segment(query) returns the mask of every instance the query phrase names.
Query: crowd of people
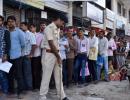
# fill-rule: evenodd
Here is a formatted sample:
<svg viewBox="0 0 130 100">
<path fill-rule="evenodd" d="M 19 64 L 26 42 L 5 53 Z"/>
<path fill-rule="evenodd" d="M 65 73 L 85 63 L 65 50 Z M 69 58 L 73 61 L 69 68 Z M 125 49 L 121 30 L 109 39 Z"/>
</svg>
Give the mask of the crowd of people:
<svg viewBox="0 0 130 100">
<path fill-rule="evenodd" d="M 7 24 L 5 25 L 3 24 L 5 20 L 1 15 L 0 18 L 0 57 L 1 63 L 7 61 L 11 62 L 13 65 L 10 70 L 8 74 L 5 72 L 0 70 L 0 86 L 2 90 L 5 95 L 17 93 L 19 99 L 22 98 L 21 94 L 27 91 L 32 91 L 36 92 L 40 90 L 40 96 L 48 91 L 49 79 L 50 81 L 52 71 L 47 70 L 54 70 L 54 74 L 55 80 L 58 80 L 57 67 L 53 68 L 49 67 L 54 65 L 55 56 L 51 55 L 45 55 L 44 51 L 45 46 L 51 45 L 51 39 L 57 38 L 57 31 L 60 31 L 60 35 L 58 39 L 59 53 L 61 61 L 62 59 L 62 64 L 63 84 L 68 88 L 73 85 L 80 86 L 88 85 L 88 83 L 92 83 L 96 84 L 102 80 L 109 82 L 111 79 L 110 75 L 114 71 L 118 71 L 120 67 L 124 65 L 129 49 L 129 45 L 124 38 L 120 38 L 116 36 L 114 38 L 112 32 L 106 33 L 103 29 L 97 33 L 93 28 L 88 29 L 88 35 L 84 34 L 85 30 L 82 28 L 76 28 L 72 26 L 61 28 L 61 30 L 57 29 L 57 28 L 54 22 L 48 27 L 45 26 L 47 25 L 43 22 L 40 23 L 40 32 L 36 32 L 37 28 L 35 24 L 30 24 L 26 22 L 21 22 L 19 27 L 16 27 L 16 18 L 13 16 L 9 16 L 7 19 Z M 52 27 L 55 31 L 53 35 L 51 35 L 52 31 L 48 29 Z M 63 100 L 68 100 L 63 91 Z M 52 53 L 50 49 L 46 49 L 46 52 Z M 57 58 L 56 51 L 52 52 L 55 54 Z M 52 45 L 51 49 L 56 48 Z M 54 44 L 58 43 L 54 40 Z M 50 61 L 50 65 L 46 63 Z M 58 86 L 58 82 L 56 82 L 56 86 Z M 57 22 L 57 19 L 53 20 Z M 50 40 L 48 44 L 47 40 Z M 59 58 L 57 62 L 60 62 Z M 47 68 L 43 66 L 48 66 Z M 54 80 L 52 78 L 51 82 Z M 55 88 L 59 89 L 58 87 Z"/>
</svg>

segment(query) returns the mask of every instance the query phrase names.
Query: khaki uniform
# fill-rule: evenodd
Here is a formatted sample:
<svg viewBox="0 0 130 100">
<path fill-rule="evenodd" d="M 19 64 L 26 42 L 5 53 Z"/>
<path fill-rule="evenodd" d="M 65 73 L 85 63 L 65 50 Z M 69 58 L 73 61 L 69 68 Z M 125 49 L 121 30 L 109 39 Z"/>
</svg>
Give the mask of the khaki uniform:
<svg viewBox="0 0 130 100">
<path fill-rule="evenodd" d="M 61 96 L 61 98 L 65 98 L 65 95 L 63 87 L 62 78 L 62 67 L 59 67 L 59 64 L 57 63 L 57 59 L 53 53 L 50 53 L 46 52 L 46 49 L 50 49 L 49 45 L 48 40 L 53 40 L 54 44 L 57 48 L 59 51 L 59 35 L 60 29 L 58 29 L 54 23 L 50 23 L 52 24 L 48 25 L 45 29 L 43 41 L 41 45 L 41 46 L 43 49 L 42 60 L 42 64 L 43 72 L 41 85 L 40 92 L 40 100 L 46 100 L 46 95 L 48 92 L 50 79 L 53 71 L 54 73 L 54 75 L 56 87 L 58 96 Z"/>
</svg>

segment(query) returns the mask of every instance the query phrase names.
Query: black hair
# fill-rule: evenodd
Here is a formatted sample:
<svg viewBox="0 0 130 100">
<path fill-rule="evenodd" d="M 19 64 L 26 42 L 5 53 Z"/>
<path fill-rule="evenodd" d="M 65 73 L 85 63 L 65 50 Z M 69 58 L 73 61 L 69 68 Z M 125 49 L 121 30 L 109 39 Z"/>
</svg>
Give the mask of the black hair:
<svg viewBox="0 0 130 100">
<path fill-rule="evenodd" d="M 21 24 L 25 24 L 23 25 L 28 26 L 28 23 L 26 22 L 21 22 Z"/>
<path fill-rule="evenodd" d="M 108 32 L 107 35 L 112 35 L 112 32 Z"/>
<path fill-rule="evenodd" d="M 36 25 L 34 24 L 30 24 L 30 28 L 31 26 L 36 27 Z"/>
<path fill-rule="evenodd" d="M 47 23 L 42 21 L 41 20 L 40 25 L 42 24 L 46 24 Z"/>
<path fill-rule="evenodd" d="M 61 13 L 57 13 L 53 18 L 53 21 L 57 21 L 55 20 L 60 19 L 66 23 L 68 23 L 68 19 L 65 14 Z"/>
<path fill-rule="evenodd" d="M 68 29 L 73 29 L 73 26 L 68 26 Z"/>
<path fill-rule="evenodd" d="M 0 15 L 0 17 L 2 20 L 3 21 L 4 21 L 4 17 Z"/>
<path fill-rule="evenodd" d="M 16 23 L 16 19 L 15 16 L 8 16 L 7 21 L 7 23 L 9 19 L 14 20 Z"/>
</svg>

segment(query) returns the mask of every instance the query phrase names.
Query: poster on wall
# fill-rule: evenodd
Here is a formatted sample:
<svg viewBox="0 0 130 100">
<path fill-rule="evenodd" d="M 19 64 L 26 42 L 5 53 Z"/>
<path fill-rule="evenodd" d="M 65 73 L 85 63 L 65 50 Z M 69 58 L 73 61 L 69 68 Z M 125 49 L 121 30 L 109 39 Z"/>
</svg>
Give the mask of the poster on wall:
<svg viewBox="0 0 130 100">
<path fill-rule="evenodd" d="M 104 21 L 104 15 L 103 17 L 104 11 L 103 10 L 88 2 L 87 3 L 87 17 L 90 18 L 90 19 L 100 23 L 103 23 Z"/>
</svg>

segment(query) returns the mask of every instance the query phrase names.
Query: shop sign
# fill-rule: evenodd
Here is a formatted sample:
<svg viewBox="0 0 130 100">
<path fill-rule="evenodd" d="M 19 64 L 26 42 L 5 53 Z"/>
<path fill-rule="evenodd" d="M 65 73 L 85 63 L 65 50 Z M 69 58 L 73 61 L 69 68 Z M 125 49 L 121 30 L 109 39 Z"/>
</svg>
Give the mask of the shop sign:
<svg viewBox="0 0 130 100">
<path fill-rule="evenodd" d="M 114 22 L 107 19 L 106 20 L 106 26 L 107 28 L 114 29 Z"/>
<path fill-rule="evenodd" d="M 28 5 L 38 8 L 43 10 L 44 8 L 44 2 L 43 1 L 45 0 L 15 0 L 21 2 Z"/>
<path fill-rule="evenodd" d="M 46 1 L 99 1 L 97 0 L 43 0 Z"/>
<path fill-rule="evenodd" d="M 116 20 L 116 28 L 120 29 L 124 29 L 124 25 L 123 21 L 119 20 Z"/>
<path fill-rule="evenodd" d="M 90 19 L 100 23 L 103 23 L 104 21 L 104 15 L 103 17 L 104 11 L 103 10 L 88 2 L 87 3 L 87 17 L 90 18 Z"/>
<path fill-rule="evenodd" d="M 130 24 L 128 24 L 126 35 L 130 36 Z"/>
<path fill-rule="evenodd" d="M 106 18 L 112 21 L 116 20 L 115 19 L 115 13 L 108 9 L 106 9 Z"/>
<path fill-rule="evenodd" d="M 106 0 L 96 0 L 98 1 L 93 1 L 102 7 L 105 8 L 106 2 Z"/>
</svg>

